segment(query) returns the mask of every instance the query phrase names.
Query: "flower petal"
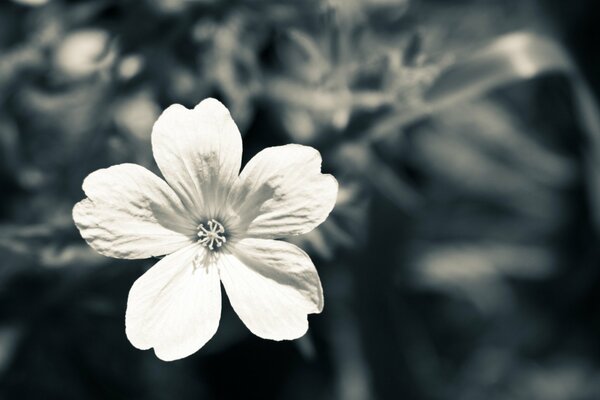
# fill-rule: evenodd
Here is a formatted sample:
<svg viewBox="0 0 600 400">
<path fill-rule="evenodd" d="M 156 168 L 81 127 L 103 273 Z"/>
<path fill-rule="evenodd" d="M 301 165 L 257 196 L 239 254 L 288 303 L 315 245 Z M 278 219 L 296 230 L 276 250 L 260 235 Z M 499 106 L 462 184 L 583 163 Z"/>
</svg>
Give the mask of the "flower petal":
<svg viewBox="0 0 600 400">
<path fill-rule="evenodd" d="M 155 159 L 162 173 L 169 184 L 178 194 L 186 206 L 199 220 L 208 217 L 216 217 L 220 206 L 226 198 L 229 188 L 236 178 L 240 170 L 242 150 L 242 142 L 240 133 L 227 108 L 217 100 L 209 98 L 199 103 L 192 111 L 179 104 L 172 105 L 165 110 L 154 125 L 152 135 L 152 145 Z"/>
<path fill-rule="evenodd" d="M 214 335 L 218 327 L 221 313 L 221 297 L 218 270 L 215 265 L 194 267 L 199 257 L 203 256 L 204 251 L 199 245 L 192 245 L 165 257 L 134 282 L 129 294 L 126 315 L 126 334 L 131 343 L 136 347 L 143 350 L 153 347 L 158 358 L 167 361 L 179 359 L 195 353 Z"/>
<path fill-rule="evenodd" d="M 187 214 L 177 196 L 165 182 L 148 170 L 136 164 L 122 164 L 93 172 L 83 181 L 83 189 L 88 197 L 75 205 L 73 212 L 73 218 L 83 237 L 93 249 L 106 256 L 131 259 L 151 257 L 170 253 L 191 243 L 190 239 L 195 233 L 195 228 L 191 221 L 181 217 Z"/>
<path fill-rule="evenodd" d="M 294 245 L 282 241 L 259 239 L 244 239 L 236 243 L 232 253 L 223 253 L 218 263 L 220 276 L 232 306 L 238 315 L 251 332 L 262 338 L 276 340 L 289 340 L 298 338 L 304 335 L 308 328 L 307 314 L 320 313 L 323 308 L 323 292 L 318 274 L 308 255 Z"/>
<path fill-rule="evenodd" d="M 277 238 L 309 232 L 325 220 L 335 205 L 338 187 L 337 182 L 333 176 L 321 173 L 321 158 L 319 152 L 311 147 L 299 145 L 287 145 L 265 148 L 247 163 L 229 199 L 242 219 L 241 225 L 248 224 L 246 237 Z"/>
</svg>

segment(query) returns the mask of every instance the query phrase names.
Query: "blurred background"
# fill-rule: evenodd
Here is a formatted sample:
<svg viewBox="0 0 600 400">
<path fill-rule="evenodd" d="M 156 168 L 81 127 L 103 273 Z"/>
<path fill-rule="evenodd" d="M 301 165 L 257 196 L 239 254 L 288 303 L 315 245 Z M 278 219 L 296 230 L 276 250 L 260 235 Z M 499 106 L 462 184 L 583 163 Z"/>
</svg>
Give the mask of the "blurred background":
<svg viewBox="0 0 600 400">
<path fill-rule="evenodd" d="M 293 2 L 194 0 L 7 0 L 0 2 L 0 399 L 233 399 L 456 399 L 575 400 L 600 398 L 600 126 L 594 97 L 600 89 L 599 13 L 590 0 L 302 0 Z M 166 363 L 129 345 L 123 327 L 128 288 L 156 260 L 124 261 L 100 257 L 85 244 L 72 223 L 71 208 L 82 197 L 82 178 L 96 169 L 123 162 L 135 162 L 156 171 L 150 148 L 150 130 L 159 113 L 173 102 L 191 107 L 210 95 L 227 104 L 244 137 L 244 162 L 264 147 L 288 143 L 308 144 L 322 151 L 325 171 L 335 174 L 341 184 L 337 206 L 328 220 L 312 233 L 293 240 L 312 256 L 322 278 L 326 302 L 323 314 L 310 316 L 310 332 L 299 341 L 275 343 L 251 335 L 225 301 L 220 329 L 206 347 L 184 360 Z"/>
</svg>

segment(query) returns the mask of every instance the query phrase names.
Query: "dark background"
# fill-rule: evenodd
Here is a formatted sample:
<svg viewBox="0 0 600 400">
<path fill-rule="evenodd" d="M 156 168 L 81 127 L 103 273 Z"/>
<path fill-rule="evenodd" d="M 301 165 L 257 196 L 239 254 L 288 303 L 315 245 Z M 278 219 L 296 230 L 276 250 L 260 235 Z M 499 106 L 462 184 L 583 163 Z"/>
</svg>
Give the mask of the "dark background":
<svg viewBox="0 0 600 400">
<path fill-rule="evenodd" d="M 472 0 L 228 1 L 204 0 L 0 1 L 0 399 L 461 399 L 569 400 L 600 398 L 600 250 L 593 180 L 600 180 L 600 169 L 587 161 L 597 157 L 568 80 L 559 74 L 537 75 L 446 106 L 428 117 L 405 123 L 394 117 L 422 107 L 422 99 L 441 73 L 504 34 L 525 29 L 557 42 L 573 56 L 595 94 L 600 91 L 600 30 L 595 1 Z M 151 126 L 161 111 L 173 102 L 191 107 L 209 95 L 218 98 L 228 106 L 244 137 L 244 162 L 264 147 L 292 142 L 312 145 L 322 152 L 325 171 L 333 173 L 341 183 L 338 204 L 327 222 L 295 242 L 309 252 L 321 276 L 326 297 L 324 313 L 311 316 L 309 335 L 295 342 L 269 342 L 250 335 L 226 301 L 219 331 L 206 347 L 184 360 L 166 363 L 129 345 L 123 327 L 128 288 L 156 260 L 122 261 L 97 256 L 81 239 L 71 220 L 72 205 L 83 197 L 81 180 L 94 169 L 131 161 L 156 170 L 149 145 Z"/>
</svg>

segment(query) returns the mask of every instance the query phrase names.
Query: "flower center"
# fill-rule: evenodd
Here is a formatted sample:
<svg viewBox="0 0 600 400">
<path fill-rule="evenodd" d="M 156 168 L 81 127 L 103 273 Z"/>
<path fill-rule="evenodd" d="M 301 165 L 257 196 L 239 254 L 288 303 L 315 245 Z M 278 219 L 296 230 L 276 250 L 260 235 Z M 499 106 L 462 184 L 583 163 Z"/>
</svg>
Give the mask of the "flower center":
<svg viewBox="0 0 600 400">
<path fill-rule="evenodd" d="M 215 250 L 215 247 L 220 248 L 227 241 L 225 235 L 225 230 L 222 224 L 215 220 L 216 219 L 211 219 L 206 223 L 207 227 L 201 223 L 198 227 L 198 231 L 197 235 L 199 238 L 199 243 L 205 247 L 211 250 Z"/>
</svg>

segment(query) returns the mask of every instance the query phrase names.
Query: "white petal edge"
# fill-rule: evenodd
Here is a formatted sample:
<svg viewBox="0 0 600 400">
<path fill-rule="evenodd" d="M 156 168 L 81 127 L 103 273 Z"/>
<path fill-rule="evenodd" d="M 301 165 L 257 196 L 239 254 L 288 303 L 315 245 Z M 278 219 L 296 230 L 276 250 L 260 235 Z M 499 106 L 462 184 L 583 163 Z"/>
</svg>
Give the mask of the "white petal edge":
<svg viewBox="0 0 600 400">
<path fill-rule="evenodd" d="M 198 257 L 202 257 L 204 251 L 199 245 L 192 245 L 165 257 L 134 282 L 129 294 L 126 315 L 126 335 L 134 347 L 145 350 L 153 347 L 158 358 L 165 361 L 172 361 L 186 357 L 194 353 L 204 346 L 217 330 L 221 313 L 221 291 L 218 270 L 215 265 L 204 266 L 200 264 L 194 269 L 194 260 Z"/>
<path fill-rule="evenodd" d="M 291 144 L 267 148 L 263 150 L 250 160 L 241 173 L 239 179 L 231 193 L 230 202 L 239 215 L 247 237 L 268 238 L 280 238 L 307 233 L 324 221 L 333 209 L 337 197 L 338 183 L 332 175 L 321 173 L 321 156 L 317 150 L 308 146 Z"/>
<path fill-rule="evenodd" d="M 88 197 L 76 204 L 73 210 L 73 219 L 82 236 L 93 249 L 106 256 L 129 259 L 146 258 L 170 253 L 188 245 L 195 229 L 190 220 L 183 218 L 187 213 L 175 193 L 162 179 L 143 167 L 135 164 L 121 164 L 93 172 L 83 181 L 83 190 Z"/>
<path fill-rule="evenodd" d="M 154 124 L 152 134 L 152 146 L 155 159 L 165 179 L 178 194 L 186 206 L 199 219 L 218 217 L 220 207 L 226 199 L 229 189 L 239 174 L 241 164 L 242 148 L 241 135 L 227 108 L 216 99 L 209 98 L 202 101 L 192 110 L 178 104 L 172 105 L 165 110 Z"/>
<path fill-rule="evenodd" d="M 222 254 L 218 262 L 221 280 L 234 310 L 251 332 L 262 338 L 274 340 L 289 340 L 296 339 L 304 335 L 308 328 L 307 314 L 320 313 L 323 308 L 323 292 L 318 274 L 309 256 L 296 246 L 282 241 L 259 239 L 244 239 L 234 245 L 232 253 Z"/>
</svg>

